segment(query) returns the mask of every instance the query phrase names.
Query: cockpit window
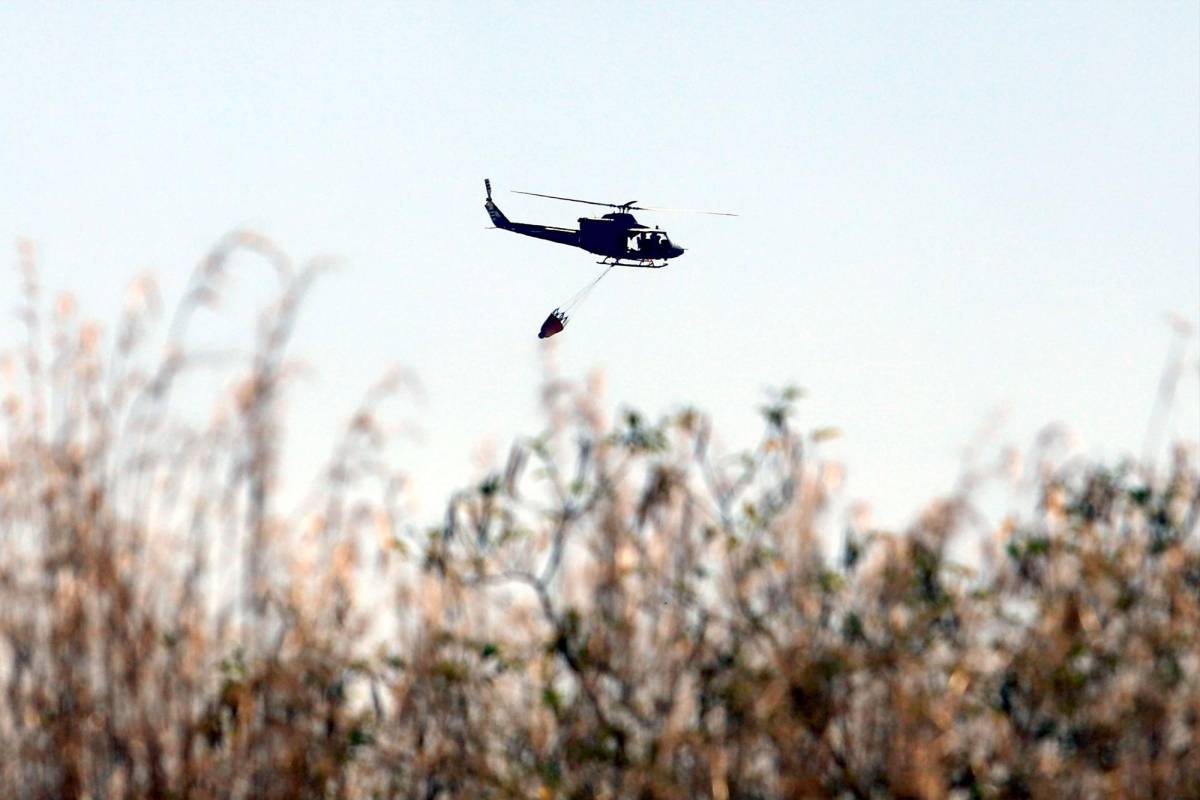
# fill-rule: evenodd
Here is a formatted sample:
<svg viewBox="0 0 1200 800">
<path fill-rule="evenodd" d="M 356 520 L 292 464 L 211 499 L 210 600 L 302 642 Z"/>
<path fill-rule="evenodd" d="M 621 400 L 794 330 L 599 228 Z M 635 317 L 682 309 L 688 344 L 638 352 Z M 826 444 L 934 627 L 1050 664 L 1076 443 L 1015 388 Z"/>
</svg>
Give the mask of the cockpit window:
<svg viewBox="0 0 1200 800">
<path fill-rule="evenodd" d="M 628 249 L 632 251 L 643 251 L 651 253 L 660 253 L 671 245 L 666 233 L 661 231 L 642 231 L 628 237 Z"/>
</svg>

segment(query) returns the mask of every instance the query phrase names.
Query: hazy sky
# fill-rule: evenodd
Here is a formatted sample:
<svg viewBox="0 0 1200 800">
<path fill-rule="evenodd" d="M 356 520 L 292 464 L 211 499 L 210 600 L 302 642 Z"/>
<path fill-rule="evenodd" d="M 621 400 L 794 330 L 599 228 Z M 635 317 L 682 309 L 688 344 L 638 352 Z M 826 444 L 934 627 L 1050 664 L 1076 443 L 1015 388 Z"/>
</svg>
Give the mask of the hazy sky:
<svg viewBox="0 0 1200 800">
<path fill-rule="evenodd" d="M 849 466 L 849 496 L 870 498 L 886 522 L 902 522 L 924 499 L 952 485 L 964 444 L 994 410 L 1009 412 L 997 441 L 1026 445 L 1045 422 L 1067 421 L 1088 453 L 1107 457 L 1140 450 L 1168 342 L 1164 312 L 1200 317 L 1200 28 L 1196 3 L 604 3 L 6 3 L 0 6 L 0 235 L 35 239 L 47 285 L 78 292 L 86 310 L 110 319 L 128 279 L 150 269 L 173 302 L 197 259 L 226 230 L 249 224 L 300 257 L 334 253 L 344 266 L 319 284 L 302 317 L 294 349 L 314 370 L 293 392 L 291 461 L 307 467 L 368 385 L 394 363 L 411 367 L 423 381 L 429 402 L 394 409 L 426 432 L 403 452 L 432 518 L 446 490 L 472 476 L 478 445 L 538 430 L 539 323 L 599 270 L 583 252 L 486 228 L 482 180 L 489 176 L 510 219 L 570 225 L 586 208 L 509 194 L 508 189 L 736 211 L 739 219 L 643 215 L 690 249 L 665 271 L 614 271 L 553 343 L 568 376 L 606 369 L 609 397 L 657 414 L 689 401 L 712 412 L 729 444 L 751 443 L 764 388 L 793 382 L 809 389 L 800 424 L 840 426 L 846 435 L 828 451 Z M 1172 431 L 1200 439 L 1195 349 Z M 236 287 L 248 298 L 267 297 L 268 273 L 247 270 Z M 213 316 L 210 334 L 245 340 L 228 318 Z M 11 307 L 18 283 L 10 272 L 3 291 Z"/>
</svg>

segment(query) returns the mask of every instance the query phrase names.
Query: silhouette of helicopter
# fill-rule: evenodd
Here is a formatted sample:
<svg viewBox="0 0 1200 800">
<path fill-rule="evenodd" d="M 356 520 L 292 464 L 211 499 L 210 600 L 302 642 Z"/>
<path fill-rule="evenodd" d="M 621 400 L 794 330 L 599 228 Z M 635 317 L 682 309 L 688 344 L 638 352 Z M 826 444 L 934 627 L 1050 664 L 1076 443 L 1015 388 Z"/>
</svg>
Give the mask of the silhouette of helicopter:
<svg viewBox="0 0 1200 800">
<path fill-rule="evenodd" d="M 602 257 L 598 264 L 609 266 L 660 268 L 667 265 L 668 260 L 682 255 L 686 249 L 672 242 L 665 231 L 641 225 L 630 212 L 634 210 L 681 212 L 728 216 L 738 215 L 723 212 L 643 207 L 635 205 L 637 201 L 615 204 L 528 192 L 514 191 L 520 194 L 612 208 L 616 210 L 597 218 L 579 217 L 579 229 L 535 224 L 512 222 L 500 210 L 492 198 L 490 179 L 485 179 L 486 197 L 485 206 L 496 228 L 579 248 Z"/>
</svg>

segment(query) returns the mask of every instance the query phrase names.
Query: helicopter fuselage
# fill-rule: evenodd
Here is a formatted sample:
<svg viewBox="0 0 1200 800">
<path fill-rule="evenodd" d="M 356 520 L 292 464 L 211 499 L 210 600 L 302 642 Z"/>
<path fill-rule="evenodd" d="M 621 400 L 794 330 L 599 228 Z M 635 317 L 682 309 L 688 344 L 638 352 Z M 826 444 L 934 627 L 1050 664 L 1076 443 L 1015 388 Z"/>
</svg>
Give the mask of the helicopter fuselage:
<svg viewBox="0 0 1200 800">
<path fill-rule="evenodd" d="M 617 266 L 665 267 L 667 260 L 680 256 L 686 251 L 672 242 L 665 231 L 641 225 L 631 214 L 623 211 L 607 213 L 598 218 L 578 218 L 579 229 L 567 228 L 510 221 L 500 210 L 491 198 L 489 185 L 489 195 L 485 202 L 485 207 L 497 228 L 528 236 L 579 248 L 612 261 Z"/>
</svg>

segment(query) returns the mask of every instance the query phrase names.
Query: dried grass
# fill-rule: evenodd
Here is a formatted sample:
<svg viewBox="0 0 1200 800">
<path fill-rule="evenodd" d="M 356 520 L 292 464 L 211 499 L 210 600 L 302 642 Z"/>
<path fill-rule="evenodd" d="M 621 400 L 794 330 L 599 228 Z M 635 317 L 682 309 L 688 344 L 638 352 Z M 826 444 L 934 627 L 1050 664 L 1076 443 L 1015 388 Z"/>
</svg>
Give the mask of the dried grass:
<svg viewBox="0 0 1200 800">
<path fill-rule="evenodd" d="M 147 352 L 160 304 L 152 283 L 136 283 L 112 343 L 65 298 L 44 315 L 31 248 L 21 250 L 27 341 L 3 360 L 3 437 L 0 454 L 0 785 L 10 797 L 581 797 L 1185 797 L 1200 787 L 1200 559 L 1195 542 L 1200 495 L 1194 454 L 1178 448 L 1168 470 L 1139 465 L 1060 464 L 1035 452 L 1037 508 L 986 532 L 983 560 L 969 571 L 947 556 L 954 542 L 979 535 L 975 492 L 1014 464 L 972 474 L 901 534 L 866 529 L 852 520 L 838 559 L 823 554 L 839 469 L 818 456 L 829 430 L 799 431 L 792 390 L 769 398 L 762 440 L 743 454 L 716 454 L 707 417 L 692 409 L 652 422 L 630 411 L 609 422 L 596 380 L 580 388 L 549 374 L 544 388 L 548 432 L 514 444 L 502 469 L 451 498 L 441 525 L 424 530 L 402 513 L 401 478 L 385 457 L 388 440 L 376 410 L 397 380 L 372 389 L 331 452 L 326 478 L 296 514 L 279 508 L 280 399 L 288 386 L 287 340 L 318 263 L 295 271 L 284 254 L 260 236 L 230 235 L 204 260 L 167 330 L 162 355 Z M 216 412 L 203 426 L 187 422 L 173 391 L 181 376 L 205 361 L 186 344 L 190 316 L 219 297 L 231 253 L 245 248 L 277 268 L 282 294 L 264 316 L 251 359 L 227 366 Z M 357 597 L 362 585 L 387 588 L 385 604 Z"/>
</svg>

